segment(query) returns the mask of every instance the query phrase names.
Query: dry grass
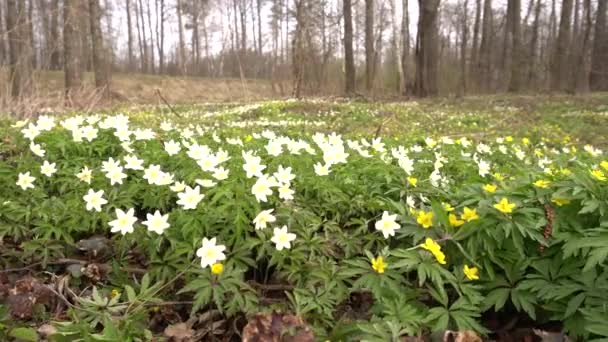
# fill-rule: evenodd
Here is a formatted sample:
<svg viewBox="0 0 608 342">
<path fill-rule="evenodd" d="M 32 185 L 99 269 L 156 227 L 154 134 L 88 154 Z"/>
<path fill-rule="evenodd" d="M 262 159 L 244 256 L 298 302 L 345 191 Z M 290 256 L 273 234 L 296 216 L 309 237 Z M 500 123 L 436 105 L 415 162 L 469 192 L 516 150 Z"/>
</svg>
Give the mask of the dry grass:
<svg viewBox="0 0 608 342">
<path fill-rule="evenodd" d="M 166 100 L 172 104 L 188 104 L 206 102 L 229 102 L 262 100 L 279 97 L 283 95 L 274 91 L 270 81 L 264 80 L 218 79 L 191 77 L 175 77 L 154 75 L 114 73 L 111 86 L 112 99 L 101 99 L 98 91 L 94 88 L 93 73 L 86 73 L 83 89 L 73 96 L 71 100 L 66 104 L 63 91 L 64 75 L 62 71 L 36 71 L 34 77 L 34 85 L 30 97 L 17 101 L 10 98 L 10 85 L 7 68 L 0 68 L 0 112 L 11 112 L 21 116 L 28 116 L 36 112 L 48 110 L 57 111 L 64 110 L 68 107 L 84 110 L 125 105 L 159 104 L 161 100 L 158 95 L 158 90 Z"/>
</svg>

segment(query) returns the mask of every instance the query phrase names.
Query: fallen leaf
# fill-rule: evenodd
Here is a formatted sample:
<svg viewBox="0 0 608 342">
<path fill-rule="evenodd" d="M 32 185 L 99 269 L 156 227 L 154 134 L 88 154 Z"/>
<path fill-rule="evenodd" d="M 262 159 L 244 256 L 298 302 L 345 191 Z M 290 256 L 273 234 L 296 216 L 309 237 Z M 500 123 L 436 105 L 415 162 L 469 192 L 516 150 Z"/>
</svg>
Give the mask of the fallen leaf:
<svg viewBox="0 0 608 342">
<path fill-rule="evenodd" d="M 164 331 L 164 335 L 171 341 L 176 342 L 186 342 L 193 341 L 194 330 L 185 323 L 178 323 L 173 325 L 167 326 Z"/>
</svg>

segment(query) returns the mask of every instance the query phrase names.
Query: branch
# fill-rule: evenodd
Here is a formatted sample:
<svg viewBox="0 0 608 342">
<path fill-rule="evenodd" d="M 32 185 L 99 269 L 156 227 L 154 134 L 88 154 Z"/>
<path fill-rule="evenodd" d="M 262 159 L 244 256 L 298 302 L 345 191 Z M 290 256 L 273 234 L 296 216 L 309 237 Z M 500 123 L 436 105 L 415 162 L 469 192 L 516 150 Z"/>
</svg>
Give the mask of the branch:
<svg viewBox="0 0 608 342">
<path fill-rule="evenodd" d="M 156 92 L 159 97 L 175 116 L 182 118 L 182 116 L 174 110 L 174 109 L 169 103 L 162 95 L 160 91 L 160 89 L 156 88 Z"/>
</svg>

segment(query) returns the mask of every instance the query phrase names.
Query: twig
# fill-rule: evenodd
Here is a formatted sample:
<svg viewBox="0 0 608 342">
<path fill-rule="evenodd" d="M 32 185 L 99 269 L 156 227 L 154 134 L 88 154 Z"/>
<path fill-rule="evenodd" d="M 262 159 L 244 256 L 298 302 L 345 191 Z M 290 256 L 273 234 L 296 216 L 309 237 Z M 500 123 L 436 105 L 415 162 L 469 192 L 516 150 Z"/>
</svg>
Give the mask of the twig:
<svg viewBox="0 0 608 342">
<path fill-rule="evenodd" d="M 169 103 L 162 95 L 160 91 L 160 89 L 156 88 L 156 92 L 159 97 L 171 111 L 174 115 L 180 118 L 182 118 L 182 116 L 174 110 L 174 109 Z"/>
<path fill-rule="evenodd" d="M 294 286 L 293 285 L 285 284 L 263 284 L 253 281 L 249 281 L 248 283 L 253 287 L 257 288 L 261 290 L 272 291 L 280 291 L 293 290 Z"/>
</svg>

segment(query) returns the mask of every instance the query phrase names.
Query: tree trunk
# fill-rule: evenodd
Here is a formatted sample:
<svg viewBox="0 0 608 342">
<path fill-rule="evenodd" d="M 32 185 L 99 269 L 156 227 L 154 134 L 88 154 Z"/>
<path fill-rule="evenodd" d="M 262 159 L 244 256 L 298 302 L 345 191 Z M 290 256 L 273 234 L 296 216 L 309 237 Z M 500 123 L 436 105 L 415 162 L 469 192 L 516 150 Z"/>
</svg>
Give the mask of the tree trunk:
<svg viewBox="0 0 608 342">
<path fill-rule="evenodd" d="M 414 88 L 415 95 L 422 97 L 438 95 L 437 79 L 438 75 L 438 36 L 437 19 L 440 0 L 418 0 L 419 5 L 420 17 L 418 27 L 416 47 L 416 78 Z"/>
<path fill-rule="evenodd" d="M 405 94 L 405 81 L 403 67 L 401 63 L 401 37 L 399 27 L 397 20 L 397 11 L 396 0 L 391 0 L 390 2 L 392 17 L 391 15 L 392 35 L 392 43 L 395 63 L 397 67 L 398 77 L 398 81 L 397 86 L 399 94 Z"/>
<path fill-rule="evenodd" d="M 149 48 L 150 65 L 150 69 L 151 73 L 155 73 L 156 72 L 155 67 L 155 60 L 154 45 L 155 47 L 154 41 L 153 28 L 151 20 L 150 0 L 148 0 L 147 2 L 146 0 L 147 9 L 147 13 L 148 25 L 150 41 Z"/>
<path fill-rule="evenodd" d="M 59 15 L 60 9 L 59 0 L 52 0 L 51 5 L 51 14 L 50 45 L 51 50 L 50 55 L 50 68 L 53 70 L 57 70 L 61 69 L 60 61 L 61 51 L 61 46 L 59 34 Z"/>
<path fill-rule="evenodd" d="M 31 57 L 32 53 L 29 38 L 29 29 L 27 23 L 27 11 L 24 1 L 18 0 L 7 0 L 6 20 L 7 26 L 10 53 L 9 60 L 10 65 L 9 74 L 9 79 L 11 83 L 11 96 L 15 98 L 23 97 L 27 95 L 31 92 L 32 82 L 32 61 Z"/>
<path fill-rule="evenodd" d="M 583 19 L 585 23 L 583 32 L 581 48 L 574 65 L 573 69 L 578 71 L 574 75 L 575 83 L 575 87 L 574 91 L 577 93 L 585 93 L 589 92 L 590 88 L 589 78 L 590 74 L 590 62 L 591 32 L 592 23 L 591 14 L 591 5 L 590 0 L 583 0 Z"/>
<path fill-rule="evenodd" d="M 304 64 L 303 37 L 303 31 L 306 24 L 305 21 L 306 16 L 304 12 L 305 8 L 304 3 L 305 0 L 294 0 L 295 9 L 296 25 L 293 35 L 292 47 L 293 51 L 292 56 L 293 60 L 292 65 L 294 84 L 293 97 L 298 99 L 301 98 L 301 94 L 303 82 Z"/>
<path fill-rule="evenodd" d="M 193 69 L 194 73 L 198 75 L 200 72 L 200 49 L 199 26 L 199 11 L 198 2 L 194 0 L 192 7 L 192 43 L 191 41 L 192 47 L 192 53 Z"/>
<path fill-rule="evenodd" d="M 131 0 L 126 0 L 126 4 L 125 5 L 126 9 L 127 23 L 128 48 L 128 70 L 132 72 L 135 68 L 133 50 L 133 34 L 132 30 L 131 9 Z"/>
<path fill-rule="evenodd" d="M 182 0 L 177 0 L 177 4 L 176 9 L 178 20 L 178 24 L 179 46 L 179 60 L 178 64 L 181 72 L 183 75 L 185 72 L 185 60 L 186 56 L 185 51 L 185 42 L 183 29 L 182 14 Z"/>
<path fill-rule="evenodd" d="M 50 17 L 50 10 L 48 4 L 46 0 L 37 0 L 38 8 L 40 15 L 41 19 L 42 41 L 39 48 L 40 54 L 40 59 L 39 64 L 41 69 L 50 69 L 50 56 L 51 48 Z"/>
<path fill-rule="evenodd" d="M 157 28 L 157 43 L 159 58 L 159 73 L 162 74 L 164 73 L 165 64 L 164 45 L 165 30 L 164 26 L 165 20 L 164 14 L 165 10 L 165 0 L 156 0 Z M 159 21 L 160 23 L 160 30 L 159 27 Z"/>
<path fill-rule="evenodd" d="M 63 32 L 64 42 L 64 61 L 65 91 L 66 99 L 69 103 L 73 92 L 81 87 L 83 78 L 82 69 L 81 41 L 79 27 L 79 19 L 81 15 L 79 4 L 80 0 L 64 0 L 64 28 Z"/>
<path fill-rule="evenodd" d="M 351 0 L 343 0 L 344 29 L 344 50 L 345 58 L 344 56 L 345 64 L 345 93 L 348 95 L 352 95 L 355 91 L 355 68 L 353 50 L 353 35 L 352 12 L 352 7 Z"/>
<path fill-rule="evenodd" d="M 262 38 L 262 18 L 261 14 L 262 4 L 262 0 L 257 0 L 257 7 L 258 27 L 258 54 L 262 54 L 263 43 Z"/>
<path fill-rule="evenodd" d="M 4 21 L 5 14 L 4 11 L 4 3 L 0 0 L 0 65 L 9 64 L 8 60 L 10 55 L 8 44 L 5 38 L 6 33 Z"/>
<path fill-rule="evenodd" d="M 467 91 L 467 53 L 466 53 L 468 42 L 468 0 L 464 0 L 461 27 L 462 32 L 461 36 L 460 57 L 460 67 L 461 71 L 460 80 L 460 85 L 457 93 L 460 98 L 465 95 Z"/>
<path fill-rule="evenodd" d="M 512 34 L 512 41 L 511 76 L 508 90 L 511 92 L 518 92 L 521 88 L 523 64 L 521 40 L 521 0 L 509 0 L 513 3 L 511 28 Z"/>
<path fill-rule="evenodd" d="M 366 66 L 366 89 L 369 93 L 372 89 L 373 85 L 373 76 L 374 44 L 374 0 L 365 0 L 365 44 Z"/>
<path fill-rule="evenodd" d="M 142 64 L 142 68 L 145 73 L 149 71 L 148 61 L 149 62 L 147 39 L 146 38 L 146 27 L 144 18 L 143 13 L 143 7 L 142 2 L 143 1 L 139 0 L 136 12 L 136 14 L 138 17 L 138 34 L 140 34 L 140 42 L 142 50 L 142 56 L 141 54 Z"/>
<path fill-rule="evenodd" d="M 481 84 L 482 88 L 485 92 L 489 92 L 491 88 L 492 82 L 491 65 L 492 67 L 491 52 L 491 43 L 493 39 L 492 35 L 492 7 L 491 0 L 484 0 L 484 7 L 482 27 L 482 35 L 479 53 L 479 71 L 481 75 Z"/>
<path fill-rule="evenodd" d="M 481 14 L 482 0 L 476 0 L 475 15 L 475 19 L 473 31 L 473 38 L 471 50 L 471 65 L 478 67 L 479 51 L 479 47 L 481 19 Z"/>
<path fill-rule="evenodd" d="M 608 63 L 606 62 L 608 59 L 608 37 L 607 14 L 608 0 L 598 0 L 597 13 L 595 23 L 595 28 L 591 64 L 590 84 L 591 90 L 598 91 L 604 91 L 608 90 Z"/>
<path fill-rule="evenodd" d="M 26 36 L 28 41 L 30 45 L 30 49 L 31 49 L 29 58 L 33 68 L 35 69 L 39 67 L 38 66 L 37 51 L 38 51 L 35 37 L 34 32 L 34 3 L 33 5 L 34 0 L 29 0 L 27 3 L 27 15 L 26 28 L 27 32 Z M 20 0 L 20 2 L 24 2 L 27 0 Z"/>
<path fill-rule="evenodd" d="M 95 87 L 103 90 L 104 97 L 109 98 L 110 92 L 110 70 L 108 60 L 108 51 L 104 46 L 104 42 L 102 34 L 100 16 L 101 18 L 99 0 L 89 0 L 89 13 L 91 32 L 91 43 L 93 51 L 93 65 L 95 80 Z"/>
<path fill-rule="evenodd" d="M 554 51 L 553 60 L 551 68 L 551 89 L 555 91 L 563 91 L 567 90 L 569 81 L 569 52 L 571 41 L 570 37 L 571 33 L 571 21 L 573 0 L 562 0 L 562 6 L 560 24 L 556 47 Z"/>
<path fill-rule="evenodd" d="M 528 56 L 529 62 L 528 83 L 531 89 L 536 89 L 537 71 L 537 54 L 539 39 L 539 32 L 541 8 L 541 0 L 537 0 L 536 5 L 534 11 L 534 21 L 532 27 L 532 35 L 530 44 L 529 57 Z"/>
<path fill-rule="evenodd" d="M 409 76 L 407 62 L 409 57 L 410 51 L 410 33 L 409 26 L 410 22 L 409 17 L 409 0 L 403 0 L 402 17 L 401 27 L 402 43 L 402 48 L 401 61 L 400 61 L 404 75 L 404 90 L 403 95 L 407 94 L 407 82 L 406 78 Z"/>
</svg>

